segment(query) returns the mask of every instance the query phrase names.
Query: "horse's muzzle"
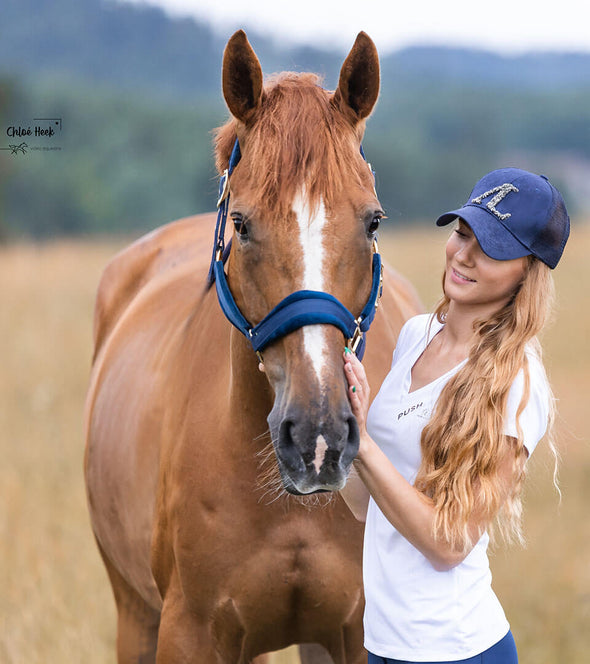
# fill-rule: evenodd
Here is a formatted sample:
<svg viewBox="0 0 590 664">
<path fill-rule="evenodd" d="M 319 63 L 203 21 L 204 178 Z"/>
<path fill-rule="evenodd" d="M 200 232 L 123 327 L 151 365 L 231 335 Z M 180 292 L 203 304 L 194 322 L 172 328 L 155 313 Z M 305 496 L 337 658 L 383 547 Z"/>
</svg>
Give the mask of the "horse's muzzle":
<svg viewBox="0 0 590 664">
<path fill-rule="evenodd" d="M 326 415 L 324 409 L 311 407 L 291 407 L 273 424 L 273 412 L 269 417 L 278 464 L 284 487 L 290 493 L 298 495 L 329 491 L 338 491 L 345 485 L 352 462 L 358 452 L 359 440 L 359 432 L 356 420 L 347 404 L 339 413 Z"/>
</svg>

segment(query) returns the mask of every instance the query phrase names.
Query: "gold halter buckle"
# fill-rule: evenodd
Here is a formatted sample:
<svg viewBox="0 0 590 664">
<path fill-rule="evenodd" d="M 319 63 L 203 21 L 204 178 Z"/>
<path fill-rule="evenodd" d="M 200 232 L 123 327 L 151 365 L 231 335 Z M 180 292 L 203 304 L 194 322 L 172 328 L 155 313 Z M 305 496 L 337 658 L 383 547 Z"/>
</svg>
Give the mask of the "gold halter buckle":
<svg viewBox="0 0 590 664">
<path fill-rule="evenodd" d="M 363 333 L 360 327 L 362 321 L 360 317 L 355 321 L 357 325 L 352 337 L 347 341 L 347 346 L 350 350 L 356 354 L 359 345 L 363 338 Z"/>
<path fill-rule="evenodd" d="M 381 263 L 379 281 L 379 289 L 377 297 L 375 303 L 375 310 L 379 307 L 382 295 L 383 287 L 383 263 Z M 373 243 L 372 249 L 374 254 L 378 254 L 379 252 L 377 240 L 378 239 L 374 238 Z"/>
<path fill-rule="evenodd" d="M 223 188 L 217 202 L 217 208 L 219 208 L 224 201 L 229 195 L 229 174 L 228 169 L 225 169 L 222 177 L 224 178 Z"/>
</svg>

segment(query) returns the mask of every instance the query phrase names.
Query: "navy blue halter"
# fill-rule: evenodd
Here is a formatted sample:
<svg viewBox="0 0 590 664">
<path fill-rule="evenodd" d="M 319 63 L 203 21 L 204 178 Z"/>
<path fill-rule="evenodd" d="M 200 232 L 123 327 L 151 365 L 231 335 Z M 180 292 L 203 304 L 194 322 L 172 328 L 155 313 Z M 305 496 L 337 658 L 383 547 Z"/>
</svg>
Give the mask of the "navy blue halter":
<svg viewBox="0 0 590 664">
<path fill-rule="evenodd" d="M 317 324 L 329 324 L 337 327 L 342 331 L 348 346 L 362 360 L 365 348 L 365 334 L 373 321 L 382 289 L 382 264 L 380 255 L 375 247 L 372 263 L 372 287 L 368 300 L 360 315 L 356 317 L 335 297 L 325 292 L 308 290 L 296 291 L 285 298 L 265 316 L 261 322 L 254 326 L 247 321 L 239 309 L 229 288 L 223 265 L 229 256 L 231 241 L 225 246 L 224 235 L 229 205 L 229 178 L 241 157 L 239 142 L 236 138 L 230 158 L 229 165 L 220 179 L 217 218 L 213 251 L 208 277 L 208 286 L 215 282 L 218 299 L 223 312 L 228 319 L 251 343 L 254 350 L 261 360 L 261 352 L 274 341 L 303 326 Z"/>
</svg>

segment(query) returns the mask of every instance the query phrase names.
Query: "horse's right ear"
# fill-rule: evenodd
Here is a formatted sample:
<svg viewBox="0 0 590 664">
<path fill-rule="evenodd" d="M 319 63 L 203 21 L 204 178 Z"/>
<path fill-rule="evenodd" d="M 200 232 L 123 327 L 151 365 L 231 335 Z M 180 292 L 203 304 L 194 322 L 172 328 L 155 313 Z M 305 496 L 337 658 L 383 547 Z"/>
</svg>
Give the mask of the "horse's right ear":
<svg viewBox="0 0 590 664">
<path fill-rule="evenodd" d="M 380 83 L 380 70 L 377 50 L 371 38 L 364 32 L 359 32 L 354 44 L 341 69 L 338 88 L 333 95 L 333 103 L 355 123 L 367 117 L 371 112 L 378 98 Z"/>
<path fill-rule="evenodd" d="M 224 52 L 222 74 L 222 87 L 225 100 L 230 111 L 235 118 L 246 124 L 250 123 L 261 103 L 263 88 L 263 76 L 259 61 L 243 30 L 239 30 L 232 35 L 227 44 Z"/>
</svg>

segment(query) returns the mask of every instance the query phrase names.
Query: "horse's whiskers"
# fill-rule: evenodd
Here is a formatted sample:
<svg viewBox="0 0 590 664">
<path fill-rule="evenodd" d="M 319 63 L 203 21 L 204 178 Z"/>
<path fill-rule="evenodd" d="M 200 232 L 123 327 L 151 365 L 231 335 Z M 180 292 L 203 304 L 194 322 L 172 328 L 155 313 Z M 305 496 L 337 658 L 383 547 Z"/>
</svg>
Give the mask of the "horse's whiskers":
<svg viewBox="0 0 590 664">
<path fill-rule="evenodd" d="M 302 506 L 310 510 L 314 509 L 325 508 L 331 505 L 335 505 L 335 492 L 331 491 L 330 492 L 318 493 L 297 496 L 291 495 L 289 497 Z"/>
<path fill-rule="evenodd" d="M 271 504 L 283 496 L 287 494 L 282 481 L 275 454 L 274 447 L 270 430 L 266 431 L 254 439 L 258 441 L 267 437 L 269 441 L 257 454 L 259 461 L 259 473 L 257 483 L 257 488 L 263 492 L 258 502 L 263 502 L 266 498 L 270 498 L 265 504 Z"/>
<path fill-rule="evenodd" d="M 271 438 L 272 435 L 269 428 L 267 430 L 263 432 L 254 438 L 253 441 L 258 441 L 263 439 L 267 437 Z"/>
</svg>

